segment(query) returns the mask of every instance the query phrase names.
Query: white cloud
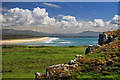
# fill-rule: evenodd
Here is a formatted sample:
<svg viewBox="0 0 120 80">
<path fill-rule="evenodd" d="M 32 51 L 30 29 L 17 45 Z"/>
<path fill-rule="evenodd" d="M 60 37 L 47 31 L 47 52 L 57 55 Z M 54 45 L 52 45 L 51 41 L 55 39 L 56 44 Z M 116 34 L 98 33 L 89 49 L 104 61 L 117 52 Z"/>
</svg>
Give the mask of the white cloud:
<svg viewBox="0 0 120 80">
<path fill-rule="evenodd" d="M 9 10 L 8 11 L 8 12 L 4 14 L 5 20 L 6 18 L 6 23 L 10 26 L 22 25 L 26 25 L 28 23 L 32 20 L 32 15 L 31 11 L 27 10 L 29 9 L 22 10 L 24 9 L 14 8 Z"/>
<path fill-rule="evenodd" d="M 71 33 L 77 32 L 75 33 L 79 32 L 92 30 L 97 31 L 113 30 L 118 29 L 117 22 L 118 24 L 118 17 L 120 16 L 116 15 L 110 20 L 106 22 L 105 22 L 101 19 L 94 19 L 94 21 L 88 21 L 88 22 L 81 20 L 77 20 L 76 17 L 68 15 L 69 16 L 59 15 L 57 16 L 61 17 L 61 20 L 58 21 L 58 20 L 53 17 L 54 18 L 49 17 L 49 15 L 47 11 L 46 13 L 46 9 L 37 7 L 38 8 L 35 8 L 31 11 L 27 9 L 14 8 L 9 10 L 4 14 L 0 14 L 0 21 L 4 22 L 3 23 L 3 27 L 8 26 L 6 27 L 11 27 L 15 29 L 27 29 L 37 31 L 48 32 L 52 33 L 56 32 L 60 33 L 61 32 L 62 34 L 64 30 L 68 30 L 63 33 Z"/>
<path fill-rule="evenodd" d="M 94 19 L 94 26 L 96 27 L 100 27 L 104 26 L 104 21 L 101 19 Z"/>
<path fill-rule="evenodd" d="M 62 8 L 59 6 L 54 4 L 48 3 L 43 3 L 43 4 L 48 6 L 58 8 Z"/>
<path fill-rule="evenodd" d="M 41 9 L 38 7 L 36 8 L 34 8 L 32 16 L 33 16 L 34 23 L 32 24 L 37 25 L 35 24 L 40 25 L 53 25 L 55 23 L 55 19 L 53 18 L 51 18 L 49 17 L 47 11 L 46 13 L 46 9 Z"/>
<path fill-rule="evenodd" d="M 79 25 L 77 19 L 76 21 L 75 17 L 71 16 L 63 16 L 62 19 L 66 20 L 68 24 L 68 27 L 75 27 Z"/>
<path fill-rule="evenodd" d="M 118 19 L 120 16 L 116 15 L 114 15 L 113 19 L 112 17 L 112 20 L 108 21 L 112 24 L 117 24 L 118 23 Z"/>
<path fill-rule="evenodd" d="M 113 19 L 111 20 L 118 20 L 118 15 L 114 15 Z"/>
<path fill-rule="evenodd" d="M 47 25 L 53 25 L 55 21 L 55 20 L 56 19 L 52 18 L 49 17 L 47 11 L 46 13 L 46 9 L 40 9 L 38 6 L 36 9 L 35 7 L 33 11 L 31 11 L 27 9 L 23 10 L 24 9 L 15 8 L 8 10 L 8 12 L 4 14 L 4 16 L 6 20 L 5 24 L 6 22 L 8 25 L 13 27 L 14 26 L 32 26 Z"/>
<path fill-rule="evenodd" d="M 0 22 L 4 22 L 5 20 L 3 17 L 3 16 L 0 12 Z"/>
</svg>

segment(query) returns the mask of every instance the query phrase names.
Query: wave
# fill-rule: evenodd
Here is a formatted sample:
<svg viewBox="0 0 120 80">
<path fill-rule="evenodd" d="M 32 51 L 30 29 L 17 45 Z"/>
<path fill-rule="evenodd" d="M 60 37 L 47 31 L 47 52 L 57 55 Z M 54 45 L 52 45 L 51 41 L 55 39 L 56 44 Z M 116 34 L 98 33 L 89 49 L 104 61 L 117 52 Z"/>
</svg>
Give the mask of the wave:
<svg viewBox="0 0 120 80">
<path fill-rule="evenodd" d="M 95 43 L 99 43 L 97 42 L 92 42 Z"/>
<path fill-rule="evenodd" d="M 60 39 L 58 38 L 50 38 L 46 40 L 43 41 L 46 43 L 53 43 L 53 41 Z"/>
<path fill-rule="evenodd" d="M 61 44 L 72 43 L 65 40 L 58 38 L 50 38 L 48 39 L 43 41 L 43 43 L 51 43 L 60 44 L 63 43 Z"/>
<path fill-rule="evenodd" d="M 61 43 L 72 43 L 70 42 L 58 42 Z"/>
</svg>

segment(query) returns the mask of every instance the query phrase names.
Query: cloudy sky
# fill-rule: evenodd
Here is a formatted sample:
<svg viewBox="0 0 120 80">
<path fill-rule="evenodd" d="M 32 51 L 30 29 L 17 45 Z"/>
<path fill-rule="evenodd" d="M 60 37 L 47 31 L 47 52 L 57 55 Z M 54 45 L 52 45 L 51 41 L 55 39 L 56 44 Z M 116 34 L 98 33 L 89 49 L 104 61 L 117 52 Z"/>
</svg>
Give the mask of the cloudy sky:
<svg viewBox="0 0 120 80">
<path fill-rule="evenodd" d="M 47 33 L 79 33 L 85 31 L 94 31 L 101 32 L 110 30 L 114 30 L 118 28 L 117 24 L 118 18 L 118 3 L 116 2 L 3 2 L 2 6 L 2 14 L 0 14 L 0 20 L 1 20 L 3 24 L 2 24 L 4 29 L 8 29 L 25 30 L 30 30 Z M 1 12 L 1 8 L 0 10 Z"/>
</svg>

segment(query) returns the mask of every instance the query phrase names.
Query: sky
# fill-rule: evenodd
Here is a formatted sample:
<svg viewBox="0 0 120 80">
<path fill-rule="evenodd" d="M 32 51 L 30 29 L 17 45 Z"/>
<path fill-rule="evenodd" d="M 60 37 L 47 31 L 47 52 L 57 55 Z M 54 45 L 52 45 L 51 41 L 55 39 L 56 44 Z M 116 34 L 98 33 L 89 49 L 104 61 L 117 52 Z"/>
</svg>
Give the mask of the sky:
<svg viewBox="0 0 120 80">
<path fill-rule="evenodd" d="M 2 2 L 119 2 L 119 0 L 28 0 L 30 1 L 26 0 L 2 0 Z"/>
<path fill-rule="evenodd" d="M 116 2 L 3 2 L 2 4 L 2 8 L 3 14 L 1 14 L 1 19 L 3 23 L 3 28 L 10 28 L 20 30 L 30 30 L 47 33 L 65 33 L 63 34 L 70 33 L 79 33 L 85 31 L 92 31 L 101 32 L 110 30 L 114 30 L 118 28 L 117 24 L 118 14 L 118 3 Z"/>
</svg>

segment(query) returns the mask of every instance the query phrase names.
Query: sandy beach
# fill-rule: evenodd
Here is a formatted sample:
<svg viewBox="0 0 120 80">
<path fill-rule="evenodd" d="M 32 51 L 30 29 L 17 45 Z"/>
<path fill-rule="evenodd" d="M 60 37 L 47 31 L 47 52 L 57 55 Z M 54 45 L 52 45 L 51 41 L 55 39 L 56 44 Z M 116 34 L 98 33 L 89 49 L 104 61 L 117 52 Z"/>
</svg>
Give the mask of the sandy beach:
<svg viewBox="0 0 120 80">
<path fill-rule="evenodd" d="M 4 44 L 9 44 L 14 43 L 12 44 L 17 43 L 30 42 L 38 41 L 42 41 L 50 38 L 48 37 L 42 37 L 40 38 L 32 38 L 20 39 L 8 40 L 2 40 L 1 43 Z"/>
</svg>

